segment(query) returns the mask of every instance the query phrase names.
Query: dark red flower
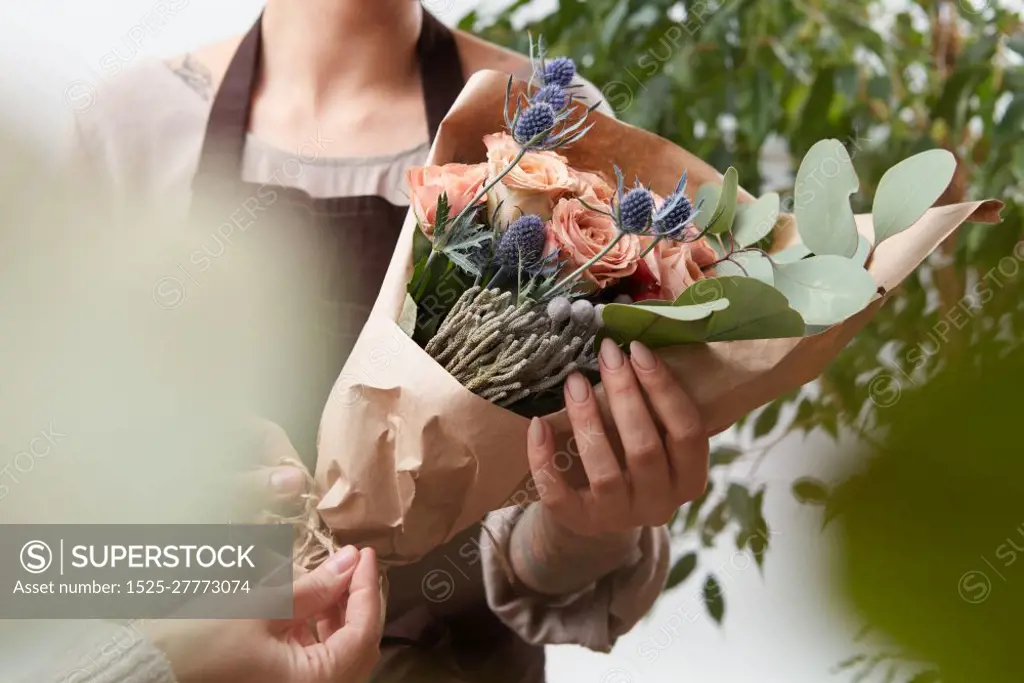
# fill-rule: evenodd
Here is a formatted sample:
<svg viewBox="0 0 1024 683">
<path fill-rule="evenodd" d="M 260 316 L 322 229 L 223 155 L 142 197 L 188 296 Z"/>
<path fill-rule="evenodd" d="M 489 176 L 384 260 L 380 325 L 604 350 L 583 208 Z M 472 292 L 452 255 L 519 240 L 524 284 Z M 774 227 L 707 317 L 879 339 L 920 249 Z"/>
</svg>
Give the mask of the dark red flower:
<svg viewBox="0 0 1024 683">
<path fill-rule="evenodd" d="M 660 285 L 645 261 L 641 259 L 637 261 L 637 267 L 635 272 L 623 281 L 625 292 L 636 302 L 660 298 L 661 289 Z"/>
</svg>

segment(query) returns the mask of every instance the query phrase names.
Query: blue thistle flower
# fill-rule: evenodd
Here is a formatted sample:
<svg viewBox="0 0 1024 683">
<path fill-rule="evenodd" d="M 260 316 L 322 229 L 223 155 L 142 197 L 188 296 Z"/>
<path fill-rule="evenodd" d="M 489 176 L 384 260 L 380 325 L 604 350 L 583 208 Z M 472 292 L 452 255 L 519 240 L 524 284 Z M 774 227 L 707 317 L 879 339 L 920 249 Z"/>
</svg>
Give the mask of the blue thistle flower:
<svg viewBox="0 0 1024 683">
<path fill-rule="evenodd" d="M 635 187 L 627 192 L 620 202 L 619 209 L 620 226 L 624 232 L 636 234 L 644 232 L 650 225 L 652 212 L 656 206 L 652 194 L 644 187 Z"/>
<path fill-rule="evenodd" d="M 552 84 L 546 85 L 539 89 L 532 100 L 537 103 L 545 102 L 551 105 L 554 110 L 559 111 L 564 110 L 569 101 L 568 93 L 560 86 Z"/>
<path fill-rule="evenodd" d="M 502 236 L 497 249 L 497 259 L 501 266 L 512 270 L 517 269 L 521 263 L 524 269 L 529 269 L 537 265 L 542 259 L 546 236 L 544 223 L 538 215 L 523 215 L 511 224 Z"/>
<path fill-rule="evenodd" d="M 538 102 L 527 107 L 522 113 L 516 122 L 513 132 L 514 139 L 521 145 L 526 145 L 538 137 L 553 130 L 556 120 L 555 111 L 551 104 L 544 102 Z"/>
<path fill-rule="evenodd" d="M 693 205 L 684 193 L 668 195 L 662 207 L 655 212 L 653 222 L 654 233 L 660 236 L 672 238 L 681 235 L 685 227 L 694 217 Z"/>
<path fill-rule="evenodd" d="M 576 69 L 574 61 L 567 57 L 559 57 L 545 63 L 544 69 L 543 80 L 546 85 L 555 85 L 565 88 L 570 86 L 576 74 Z"/>
</svg>

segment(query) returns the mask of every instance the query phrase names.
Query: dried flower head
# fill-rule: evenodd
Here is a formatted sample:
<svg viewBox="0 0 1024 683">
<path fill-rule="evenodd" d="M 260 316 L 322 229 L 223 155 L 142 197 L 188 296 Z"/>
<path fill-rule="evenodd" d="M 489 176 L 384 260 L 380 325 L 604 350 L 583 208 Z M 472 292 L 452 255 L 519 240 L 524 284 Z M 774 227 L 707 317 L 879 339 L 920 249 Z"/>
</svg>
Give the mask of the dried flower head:
<svg viewBox="0 0 1024 683">
<path fill-rule="evenodd" d="M 558 57 L 545 63 L 543 77 L 545 85 L 555 85 L 565 88 L 570 86 L 576 74 L 576 69 L 574 61 L 567 57 Z"/>
<path fill-rule="evenodd" d="M 572 303 L 570 316 L 573 322 L 583 327 L 588 327 L 593 324 L 595 316 L 594 306 L 590 302 L 585 299 L 578 299 Z"/>
<path fill-rule="evenodd" d="M 514 139 L 522 146 L 532 145 L 544 139 L 554 128 L 556 121 L 555 109 L 545 101 L 529 105 L 521 114 L 514 127 L 513 134 Z"/>
<path fill-rule="evenodd" d="M 512 223 L 502 236 L 497 249 L 497 259 L 501 266 L 516 270 L 522 264 L 522 268 L 531 269 L 539 263 L 543 254 L 546 236 L 545 224 L 539 216 L 530 214 L 522 216 Z"/>
<path fill-rule="evenodd" d="M 654 199 L 650 192 L 645 188 L 638 186 L 628 191 L 622 199 L 619 208 L 620 227 L 625 233 L 638 234 L 645 232 L 650 226 L 655 205 Z"/>
<path fill-rule="evenodd" d="M 535 94 L 532 100 L 536 103 L 544 102 L 550 104 L 554 110 L 560 111 L 566 108 L 569 102 L 569 96 L 566 90 L 558 85 L 551 84 L 541 87 Z"/>
<path fill-rule="evenodd" d="M 699 213 L 699 208 L 695 211 L 692 202 L 685 196 L 685 190 L 687 174 L 684 172 L 674 192 L 667 197 L 661 207 L 656 210 L 653 217 L 653 232 L 659 237 L 679 240 L 686 238 L 687 228 Z"/>
<path fill-rule="evenodd" d="M 560 325 L 569 320 L 571 313 L 572 305 L 569 299 L 564 296 L 556 296 L 547 304 L 546 313 L 555 325 Z"/>
</svg>

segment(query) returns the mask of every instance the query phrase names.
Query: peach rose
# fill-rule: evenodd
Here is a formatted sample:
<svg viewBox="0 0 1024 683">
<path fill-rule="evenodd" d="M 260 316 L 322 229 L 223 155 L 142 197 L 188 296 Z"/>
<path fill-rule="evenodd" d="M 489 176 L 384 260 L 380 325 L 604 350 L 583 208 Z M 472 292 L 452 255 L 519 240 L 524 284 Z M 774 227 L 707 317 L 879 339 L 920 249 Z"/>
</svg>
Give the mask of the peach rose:
<svg viewBox="0 0 1024 683">
<path fill-rule="evenodd" d="M 435 223 L 438 197 L 442 192 L 446 193 L 452 218 L 466 207 L 483 185 L 487 172 L 487 164 L 466 165 L 462 164 L 447 164 L 443 166 L 413 167 L 407 171 L 407 180 L 409 185 L 412 205 L 423 231 L 428 237 L 432 237 Z"/>
<path fill-rule="evenodd" d="M 573 192 L 584 202 L 592 206 L 596 204 L 611 205 L 616 193 L 615 188 L 600 175 L 593 173 L 578 171 L 571 171 L 576 184 Z"/>
<path fill-rule="evenodd" d="M 577 184 L 563 156 L 551 151 L 530 151 L 519 162 L 488 194 L 488 212 L 493 216 L 499 204 L 498 220 L 504 226 L 524 214 L 535 214 L 546 220 L 551 217 L 554 204 L 559 198 L 573 191 Z M 487 150 L 488 177 L 493 178 L 500 174 L 519 153 L 520 147 L 511 136 L 505 133 L 485 135 L 483 140 Z"/>
<path fill-rule="evenodd" d="M 686 243 L 670 240 L 661 240 L 643 259 L 661 288 L 657 298 L 665 300 L 674 300 L 688 287 L 698 280 L 706 277 L 702 269 L 714 263 L 718 258 L 715 252 L 704 237 L 696 241 Z"/>
<path fill-rule="evenodd" d="M 584 206 L 579 200 L 562 198 L 555 206 L 549 227 L 545 253 L 551 255 L 557 250 L 567 272 L 571 272 L 583 265 L 607 246 L 619 233 L 612 218 Z M 583 279 L 601 288 L 630 275 L 636 270 L 641 249 L 639 238 L 635 235 L 624 235 L 611 250 L 584 272 Z"/>
</svg>

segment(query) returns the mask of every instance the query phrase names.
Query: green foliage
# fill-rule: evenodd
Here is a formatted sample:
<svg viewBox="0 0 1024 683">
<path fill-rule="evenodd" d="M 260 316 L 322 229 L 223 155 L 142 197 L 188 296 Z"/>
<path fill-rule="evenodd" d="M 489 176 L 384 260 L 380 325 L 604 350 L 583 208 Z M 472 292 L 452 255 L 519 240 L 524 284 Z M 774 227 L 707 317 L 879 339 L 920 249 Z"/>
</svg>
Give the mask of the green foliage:
<svg viewBox="0 0 1024 683">
<path fill-rule="evenodd" d="M 686 506 L 673 528 L 676 534 L 713 543 L 717 534 L 730 533 L 727 506 L 717 513 L 709 531 L 704 525 L 740 471 L 761 460 L 785 432 L 837 434 L 864 425 L 890 426 L 895 416 L 886 399 L 928 379 L 943 362 L 988 339 L 1018 335 L 1023 327 L 1013 313 L 1023 301 L 1015 287 L 1020 258 L 1013 257 L 1024 217 L 1024 33 L 1016 11 L 1003 1 L 912 0 L 896 5 L 879 0 L 819 0 L 814 3 L 748 0 L 715 3 L 669 0 L 564 0 L 543 17 L 531 6 L 529 22 L 514 21 L 529 2 L 519 0 L 491 19 L 472 12 L 461 24 L 489 39 L 522 51 L 528 49 L 526 33 L 544 34 L 550 53 L 575 57 L 586 77 L 600 87 L 619 118 L 662 135 L 723 171 L 732 165 L 742 173 L 744 187 L 755 193 L 778 191 L 784 212 L 795 210 L 795 164 L 819 139 L 840 139 L 857 167 L 859 190 L 849 199 L 856 213 L 870 212 L 883 174 L 899 162 L 927 149 L 948 149 L 958 160 L 958 171 L 939 203 L 995 196 L 1007 202 L 1001 227 L 965 226 L 943 249 L 948 258 L 922 266 L 908 279 L 816 383 L 814 390 L 783 397 L 758 413 L 759 438 L 745 457 L 712 457 L 712 482 L 704 496 Z M 774 148 L 783 139 L 791 159 L 782 173 L 761 177 L 772 164 L 759 164 L 765 149 Z M 810 253 L 802 245 L 772 256 L 776 263 L 797 261 Z M 879 378 L 897 378 L 895 390 L 879 395 Z M 697 571 L 687 583 L 703 580 Z"/>
<path fill-rule="evenodd" d="M 796 176 L 794 212 L 799 233 L 804 244 L 815 254 L 851 257 L 855 254 L 858 242 L 854 214 L 849 197 L 858 190 L 860 184 L 847 150 L 838 139 L 825 139 L 813 145 L 801 162 Z"/>
<path fill-rule="evenodd" d="M 791 263 L 781 264 L 774 268 L 775 287 L 780 291 L 808 325 L 826 326 L 838 323 L 862 310 L 874 296 L 877 286 L 873 278 L 862 266 L 851 259 L 833 255 L 815 256 Z"/>
<path fill-rule="evenodd" d="M 953 154 L 945 150 L 931 150 L 901 161 L 883 174 L 872 204 L 872 215 L 874 222 L 875 243 L 877 244 L 909 227 L 941 196 L 954 176 L 957 163 Z"/>
</svg>

